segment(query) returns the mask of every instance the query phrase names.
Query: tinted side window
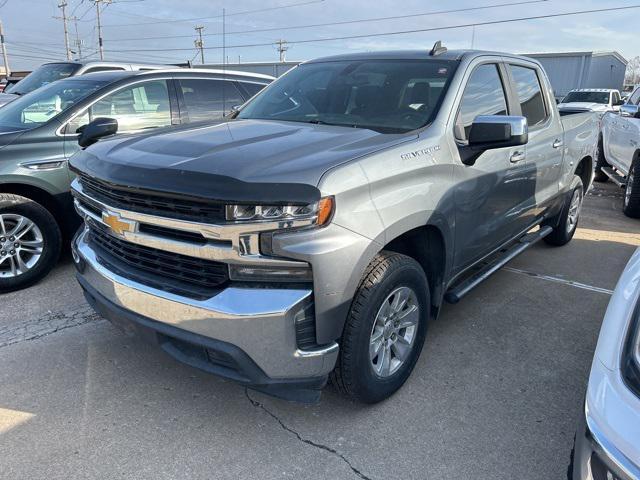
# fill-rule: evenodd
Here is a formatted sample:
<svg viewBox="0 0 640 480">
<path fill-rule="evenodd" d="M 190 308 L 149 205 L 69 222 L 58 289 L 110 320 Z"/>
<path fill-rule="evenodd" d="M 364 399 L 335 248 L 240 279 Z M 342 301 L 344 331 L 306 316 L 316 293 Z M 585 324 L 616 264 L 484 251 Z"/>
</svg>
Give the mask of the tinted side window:
<svg viewBox="0 0 640 480">
<path fill-rule="evenodd" d="M 241 85 L 246 91 L 249 95 L 249 97 L 252 97 L 263 89 L 266 85 L 253 83 L 244 82 L 240 82 Z"/>
<path fill-rule="evenodd" d="M 99 117 L 115 118 L 118 122 L 118 132 L 124 132 L 171 125 L 171 116 L 168 89 L 166 82 L 162 81 L 151 81 L 126 87 L 108 95 L 94 103 L 88 110 L 71 121 L 65 129 L 65 133 L 75 133 L 78 128 Z"/>
<path fill-rule="evenodd" d="M 639 105 L 640 103 L 640 87 L 637 87 L 634 92 L 631 96 L 629 100 L 629 103 L 635 105 Z"/>
<path fill-rule="evenodd" d="M 467 140 L 473 122 L 476 117 L 482 115 L 507 115 L 507 109 L 506 99 L 502 82 L 499 73 L 497 65 L 493 64 L 485 64 L 476 68 L 469 79 L 464 92 L 456 122 L 456 137 L 461 140 Z"/>
<path fill-rule="evenodd" d="M 612 105 L 619 105 L 621 100 L 620 96 L 618 92 L 613 92 L 612 95 Z"/>
<path fill-rule="evenodd" d="M 230 81 L 199 79 L 183 79 L 179 80 L 182 93 L 190 122 L 204 121 L 219 118 L 231 111 L 232 107 L 243 104 L 244 100 L 237 88 Z"/>
<path fill-rule="evenodd" d="M 523 116 L 527 118 L 530 127 L 544 123 L 547 117 L 547 113 L 539 79 L 535 69 L 511 65 L 511 70 Z"/>
</svg>

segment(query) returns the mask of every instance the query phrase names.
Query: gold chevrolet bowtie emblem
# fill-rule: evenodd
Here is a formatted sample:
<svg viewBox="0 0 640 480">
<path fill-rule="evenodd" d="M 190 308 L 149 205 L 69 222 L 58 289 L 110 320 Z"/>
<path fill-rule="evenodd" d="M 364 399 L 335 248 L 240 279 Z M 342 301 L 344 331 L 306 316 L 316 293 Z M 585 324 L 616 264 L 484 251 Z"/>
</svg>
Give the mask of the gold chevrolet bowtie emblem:
<svg viewBox="0 0 640 480">
<path fill-rule="evenodd" d="M 112 231 L 117 235 L 121 236 L 126 232 L 134 232 L 135 223 L 131 221 L 123 219 L 116 213 L 106 212 L 102 212 L 102 220 L 105 224 L 109 226 Z"/>
</svg>

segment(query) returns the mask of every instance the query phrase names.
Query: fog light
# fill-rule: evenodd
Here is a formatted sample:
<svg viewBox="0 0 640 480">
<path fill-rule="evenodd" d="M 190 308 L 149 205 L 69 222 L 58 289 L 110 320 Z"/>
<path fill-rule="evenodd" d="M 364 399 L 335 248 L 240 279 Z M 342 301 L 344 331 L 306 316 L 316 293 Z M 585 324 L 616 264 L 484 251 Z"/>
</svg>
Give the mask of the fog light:
<svg viewBox="0 0 640 480">
<path fill-rule="evenodd" d="M 269 282 L 304 283 L 312 281 L 312 271 L 309 265 L 297 267 L 276 267 L 254 266 L 230 265 L 229 270 L 230 279 L 234 281 L 246 281 L 255 282 L 264 281 Z"/>
</svg>

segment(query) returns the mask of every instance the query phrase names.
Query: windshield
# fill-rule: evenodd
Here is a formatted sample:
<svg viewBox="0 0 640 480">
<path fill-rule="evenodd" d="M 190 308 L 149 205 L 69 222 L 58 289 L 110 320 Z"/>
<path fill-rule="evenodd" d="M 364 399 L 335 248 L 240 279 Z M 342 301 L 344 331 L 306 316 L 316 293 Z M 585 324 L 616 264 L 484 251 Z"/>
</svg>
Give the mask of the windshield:
<svg viewBox="0 0 640 480">
<path fill-rule="evenodd" d="M 609 92 L 581 91 L 577 91 L 575 92 L 570 92 L 564 99 L 562 103 L 566 103 L 583 102 L 590 103 L 609 104 Z"/>
<path fill-rule="evenodd" d="M 384 133 L 402 133 L 420 128 L 431 122 L 437 112 L 456 67 L 456 62 L 441 60 L 356 60 L 304 64 L 294 69 L 262 91 L 239 112 L 237 118 L 278 120 L 335 125 L 370 129 Z"/>
<path fill-rule="evenodd" d="M 0 109 L 0 131 L 4 132 L 22 130 L 29 130 L 37 127 L 45 123 L 71 107 L 80 100 L 98 89 L 107 83 L 93 80 L 79 80 L 75 78 L 53 83 L 31 93 L 22 96 Z"/>
<path fill-rule="evenodd" d="M 48 64 L 42 65 L 17 83 L 7 88 L 4 93 L 9 93 L 21 95 L 28 93 L 54 81 L 69 77 L 79 69 L 80 65 L 71 63 L 62 63 L 58 64 Z"/>
</svg>

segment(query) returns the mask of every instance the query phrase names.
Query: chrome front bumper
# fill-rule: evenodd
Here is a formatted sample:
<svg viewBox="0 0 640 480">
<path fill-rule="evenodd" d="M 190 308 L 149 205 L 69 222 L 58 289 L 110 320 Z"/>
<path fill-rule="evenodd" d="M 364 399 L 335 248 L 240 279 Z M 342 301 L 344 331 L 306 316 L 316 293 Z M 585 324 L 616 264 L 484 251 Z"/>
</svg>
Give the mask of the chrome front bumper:
<svg viewBox="0 0 640 480">
<path fill-rule="evenodd" d="M 297 348 L 294 320 L 294 315 L 312 301 L 312 291 L 308 289 L 296 289 L 228 287 L 210 298 L 203 300 L 192 299 L 149 287 L 108 270 L 102 265 L 85 238 L 87 232 L 83 231 L 73 241 L 74 259 L 78 265 L 81 283 L 85 283 L 113 306 L 144 318 L 170 326 L 182 331 L 235 346 L 249 357 L 268 378 L 278 380 L 316 378 L 326 376 L 334 367 L 338 353 L 338 346 L 335 342 L 317 350 L 301 350 Z"/>
</svg>

